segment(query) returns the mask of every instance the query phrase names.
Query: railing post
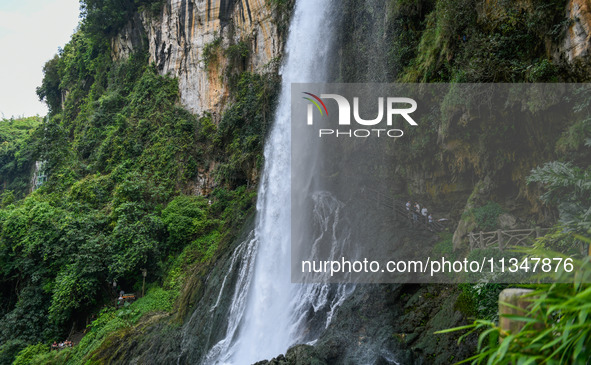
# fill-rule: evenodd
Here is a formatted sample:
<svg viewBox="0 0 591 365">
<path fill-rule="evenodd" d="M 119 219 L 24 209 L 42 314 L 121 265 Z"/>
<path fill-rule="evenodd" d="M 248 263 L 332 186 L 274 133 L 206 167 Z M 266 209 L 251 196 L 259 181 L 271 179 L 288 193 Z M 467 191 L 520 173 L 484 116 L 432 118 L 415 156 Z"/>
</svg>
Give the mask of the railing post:
<svg viewBox="0 0 591 365">
<path fill-rule="evenodd" d="M 512 315 L 526 316 L 529 308 L 534 298 L 528 295 L 534 291 L 530 289 L 526 289 L 506 288 L 499 295 L 499 326 L 504 333 L 516 334 L 523 328 L 526 322 L 512 319 L 502 316 L 507 314 Z M 543 328 L 541 324 L 537 324 L 533 327 L 542 330 Z M 502 337 L 498 339 L 502 342 Z"/>
<path fill-rule="evenodd" d="M 479 239 L 480 243 L 479 244 L 480 248 L 484 249 L 485 248 L 484 246 L 484 242 L 483 233 L 481 230 L 479 234 Z"/>
<path fill-rule="evenodd" d="M 473 250 L 474 248 L 474 240 L 473 233 L 471 232 L 469 232 L 468 236 L 469 238 L 470 250 Z"/>
<path fill-rule="evenodd" d="M 497 230 L 498 242 L 499 248 L 502 252 L 503 248 L 503 243 L 502 232 L 499 228 L 499 230 Z"/>
<path fill-rule="evenodd" d="M 536 238 L 538 238 L 542 236 L 541 234 L 541 230 L 539 226 L 536 226 L 535 229 Z"/>
</svg>

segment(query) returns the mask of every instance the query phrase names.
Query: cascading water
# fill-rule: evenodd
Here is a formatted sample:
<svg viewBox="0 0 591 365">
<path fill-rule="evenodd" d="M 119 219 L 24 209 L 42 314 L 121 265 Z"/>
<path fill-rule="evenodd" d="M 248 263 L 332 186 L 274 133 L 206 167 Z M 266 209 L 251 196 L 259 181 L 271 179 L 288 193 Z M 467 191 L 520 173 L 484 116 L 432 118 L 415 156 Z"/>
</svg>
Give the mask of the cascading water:
<svg viewBox="0 0 591 365">
<path fill-rule="evenodd" d="M 289 346 L 302 341 L 313 341 L 310 329 L 306 327 L 309 322 L 322 322 L 323 329 L 329 324 L 335 310 L 352 290 L 352 286 L 316 285 L 296 285 L 290 283 L 290 170 L 291 166 L 290 131 L 291 84 L 295 82 L 326 82 L 326 61 L 330 53 L 331 27 L 331 1 L 297 0 L 285 49 L 286 59 L 281 70 L 283 81 L 274 124 L 265 147 L 265 164 L 258 195 L 255 237 L 242 243 L 236 250 L 241 252 L 244 263 L 235 286 L 225 338 L 213 346 L 202 362 L 206 364 L 250 364 L 262 359 L 273 357 L 287 350 Z M 340 203 L 332 197 L 321 194 L 314 197 L 317 210 L 314 215 L 322 230 L 337 230 Z M 306 329 L 307 336 L 301 335 Z M 310 312 L 315 318 L 311 321 Z"/>
</svg>

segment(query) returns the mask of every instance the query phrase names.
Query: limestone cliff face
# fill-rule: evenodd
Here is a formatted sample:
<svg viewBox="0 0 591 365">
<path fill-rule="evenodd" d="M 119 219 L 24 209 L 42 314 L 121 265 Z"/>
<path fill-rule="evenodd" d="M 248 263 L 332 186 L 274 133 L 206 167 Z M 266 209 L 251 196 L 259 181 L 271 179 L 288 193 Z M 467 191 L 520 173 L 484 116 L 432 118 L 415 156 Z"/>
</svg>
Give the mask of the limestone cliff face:
<svg viewBox="0 0 591 365">
<path fill-rule="evenodd" d="M 591 1 L 587 0 L 569 0 L 566 9 L 566 15 L 567 21 L 562 39 L 554 51 L 554 59 L 562 61 L 566 61 L 570 63 L 589 56 L 591 48 Z"/>
<path fill-rule="evenodd" d="M 112 42 L 112 56 L 116 59 L 125 58 L 147 38 L 150 61 L 155 63 L 162 74 L 168 74 L 178 78 L 182 105 L 194 113 L 209 111 L 215 116 L 219 116 L 228 97 L 228 90 L 222 74 L 228 61 L 223 52 L 217 52 L 216 65 L 212 67 L 206 67 L 204 60 L 204 49 L 218 40 L 221 49 L 240 42 L 249 46 L 247 63 L 242 66 L 251 71 L 261 71 L 274 60 L 280 56 L 282 45 L 278 24 L 277 13 L 263 0 L 167 0 L 159 16 L 154 16 L 145 12 L 138 14 Z"/>
</svg>

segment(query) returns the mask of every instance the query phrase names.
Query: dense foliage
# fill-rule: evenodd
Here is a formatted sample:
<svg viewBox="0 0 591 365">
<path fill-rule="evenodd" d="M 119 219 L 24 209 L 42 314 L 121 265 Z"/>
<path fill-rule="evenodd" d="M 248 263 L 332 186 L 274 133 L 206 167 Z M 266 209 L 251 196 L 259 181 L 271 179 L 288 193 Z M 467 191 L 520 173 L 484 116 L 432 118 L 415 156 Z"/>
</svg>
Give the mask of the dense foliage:
<svg viewBox="0 0 591 365">
<path fill-rule="evenodd" d="M 115 35 L 137 12 L 145 10 L 152 14 L 157 14 L 161 9 L 164 3 L 164 0 L 80 0 L 83 20 L 82 26 L 87 33 L 94 34 L 104 38 Z"/>
<path fill-rule="evenodd" d="M 529 310 L 521 310 L 518 315 L 503 315 L 506 317 L 524 324 L 523 329 L 516 333 L 506 332 L 493 321 L 489 320 L 476 320 L 472 325 L 438 332 L 445 333 L 459 330 L 470 329 L 469 333 L 476 332 L 480 333 L 478 344 L 478 354 L 459 363 L 488 364 L 531 364 L 536 363 L 559 364 L 585 364 L 591 356 L 591 324 L 588 319 L 588 306 L 591 291 L 588 285 L 584 285 L 578 281 L 573 284 L 557 284 L 544 286 L 531 293 Z M 588 281 L 588 277 L 580 280 Z"/>
<path fill-rule="evenodd" d="M 27 193 L 30 186 L 30 180 L 36 152 L 39 147 L 39 132 L 38 128 L 41 123 L 41 118 L 37 117 L 31 117 L 19 119 L 6 119 L 0 120 L 0 206 L 4 206 L 11 203 L 16 199 L 21 198 Z"/>
<path fill-rule="evenodd" d="M 479 334 L 478 354 L 464 361 L 473 363 L 516 364 L 537 363 L 560 364 L 568 363 L 577 364 L 586 363 L 591 356 L 591 323 L 588 318 L 588 309 L 591 298 L 589 256 L 575 263 L 576 275 L 563 272 L 561 280 L 571 279 L 572 284 L 537 285 L 530 299 L 531 303 L 527 310 L 520 310 L 519 315 L 503 315 L 506 317 L 524 324 L 523 329 L 515 333 L 506 332 L 491 318 L 481 313 L 480 318 L 470 326 L 448 330 L 452 331 L 468 329 Z M 590 151 L 588 147 L 566 155 L 565 161 L 550 162 L 533 170 L 528 182 L 543 184 L 545 191 L 541 198 L 545 203 L 557 205 L 559 211 L 560 221 L 551 233 L 539 239 L 533 249 L 526 250 L 536 257 L 553 257 L 553 250 L 564 252 L 572 257 L 580 256 L 580 245 L 588 249 L 591 242 L 587 237 L 591 237 L 591 186 L 589 182 L 589 157 Z M 581 160 L 577 167 L 576 160 Z M 591 135 L 586 134 L 587 141 Z"/>
<path fill-rule="evenodd" d="M 425 17 L 426 26 L 418 46 L 417 57 L 410 62 L 402 77 L 406 81 L 427 81 L 486 82 L 553 81 L 557 79 L 559 74 L 558 69 L 547 57 L 546 43 L 548 39 L 557 39 L 563 28 L 564 1 L 551 1 L 514 2 L 501 5 L 495 2 L 486 2 L 471 0 L 453 0 L 451 1 L 437 1 L 434 10 Z"/>
<path fill-rule="evenodd" d="M 535 169 L 530 177 L 529 181 L 541 183 L 547 188 L 546 192 L 542 195 L 541 199 L 547 203 L 557 205 L 559 210 L 560 217 L 564 228 L 583 235 L 591 236 L 591 168 L 588 166 L 582 167 L 576 166 L 569 162 L 561 162 L 555 161 Z"/>
<path fill-rule="evenodd" d="M 499 226 L 497 220 L 499 216 L 503 211 L 501 206 L 497 203 L 493 202 L 490 202 L 483 206 L 473 209 L 472 213 L 476 222 L 478 229 L 482 231 L 490 231 L 495 229 Z"/>
<path fill-rule="evenodd" d="M 219 122 L 207 114 L 195 116 L 180 107 L 177 80 L 159 75 L 143 50 L 138 48 L 127 61 L 111 61 L 108 37 L 116 32 L 139 10 L 154 11 L 162 5 L 161 1 L 119 1 L 85 0 L 82 4 L 84 18 L 81 27 L 63 49 L 45 65 L 43 82 L 36 92 L 49 105 L 48 119 L 32 118 L 2 121 L 0 125 L 0 180 L 1 185 L 0 234 L 0 364 L 28 361 L 34 357 L 38 363 L 73 361 L 98 347 L 110 331 L 132 325 L 143 315 L 155 311 L 170 311 L 192 266 L 212 264 L 219 247 L 231 241 L 253 206 L 257 179 L 262 160 L 262 145 L 273 108 L 278 82 L 276 76 L 255 74 L 238 67 L 232 70 L 232 100 Z M 79 327 L 104 306 L 111 307 L 119 290 L 141 293 L 142 279 L 141 269 L 147 269 L 148 294 L 124 312 L 107 309 L 93 326 L 93 333 L 72 358 L 65 351 L 51 356 L 45 353 L 53 340 L 64 340 L 72 327 Z M 26 197 L 35 161 L 43 161 L 49 179 L 40 188 Z M 194 195 L 204 174 L 211 175 L 215 186 L 204 190 L 208 197 Z M 242 44 L 224 52 L 239 62 L 247 51 Z"/>
</svg>

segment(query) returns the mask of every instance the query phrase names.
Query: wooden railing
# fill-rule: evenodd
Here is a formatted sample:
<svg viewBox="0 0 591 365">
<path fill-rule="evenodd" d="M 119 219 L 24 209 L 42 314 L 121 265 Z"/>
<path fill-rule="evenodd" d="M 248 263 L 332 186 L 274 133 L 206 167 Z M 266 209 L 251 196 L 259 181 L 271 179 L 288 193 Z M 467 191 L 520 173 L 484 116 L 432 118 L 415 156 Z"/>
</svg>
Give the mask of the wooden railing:
<svg viewBox="0 0 591 365">
<path fill-rule="evenodd" d="M 418 218 L 416 221 L 413 217 L 414 210 L 409 211 L 406 209 L 405 202 L 398 200 L 379 191 L 366 187 L 362 190 L 367 199 L 376 202 L 378 207 L 392 211 L 395 219 L 402 219 L 407 220 L 412 224 L 418 227 L 432 231 L 437 232 L 443 231 L 446 227 L 445 225 L 439 222 L 435 221 L 431 223 L 425 220 L 425 217 L 418 213 Z"/>
<path fill-rule="evenodd" d="M 502 250 L 507 247 L 512 246 L 523 246 L 532 242 L 534 238 L 540 237 L 550 229 L 537 227 L 532 229 L 500 230 L 485 232 L 471 232 L 468 234 L 470 246 L 470 250 L 477 248 L 482 249 L 496 247 Z"/>
</svg>

